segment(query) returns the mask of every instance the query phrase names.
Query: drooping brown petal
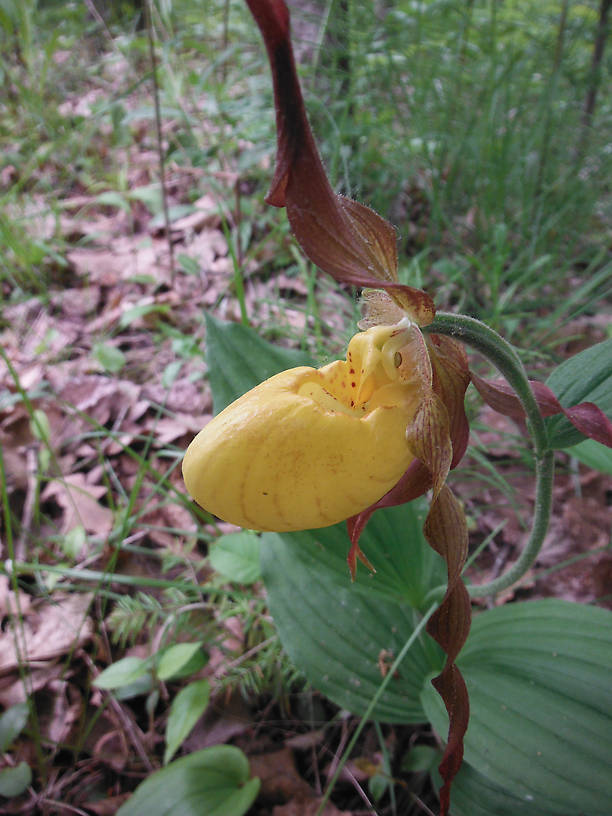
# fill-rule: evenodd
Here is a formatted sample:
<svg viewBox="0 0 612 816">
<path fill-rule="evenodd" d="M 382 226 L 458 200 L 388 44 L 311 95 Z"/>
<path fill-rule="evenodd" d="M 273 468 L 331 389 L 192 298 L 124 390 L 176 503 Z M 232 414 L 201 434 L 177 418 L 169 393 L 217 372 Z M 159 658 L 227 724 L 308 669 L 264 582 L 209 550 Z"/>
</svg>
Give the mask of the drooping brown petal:
<svg viewBox="0 0 612 816">
<path fill-rule="evenodd" d="M 452 447 L 448 415 L 446 408 L 438 396 L 432 390 L 422 401 L 411 423 L 408 427 L 406 436 L 408 444 L 415 457 L 425 464 L 432 475 L 434 495 L 440 491 L 448 475 L 452 459 Z"/>
<path fill-rule="evenodd" d="M 463 741 L 469 719 L 469 700 L 467 688 L 455 661 L 469 633 L 471 618 L 470 599 L 460 575 L 467 555 L 468 537 L 466 521 L 461 507 L 448 487 L 444 485 L 432 502 L 424 527 L 425 536 L 430 544 L 446 561 L 448 576 L 447 590 L 443 600 L 428 622 L 427 631 L 441 646 L 448 656 L 442 672 L 432 682 L 445 704 L 449 717 L 449 728 L 446 748 L 439 768 L 444 784 L 440 792 L 440 816 L 446 816 L 450 805 L 450 790 L 452 782 L 461 765 L 463 757 Z"/>
<path fill-rule="evenodd" d="M 612 447 L 612 422 L 595 404 L 587 402 L 568 408 L 562 406 L 550 388 L 543 383 L 535 381 L 529 381 L 542 416 L 546 417 L 561 413 L 582 433 L 608 447 Z M 517 420 L 525 420 L 525 414 L 520 401 L 509 384 L 503 380 L 489 381 L 482 378 L 472 372 L 471 379 L 484 401 L 499 413 Z"/>
<path fill-rule="evenodd" d="M 430 354 L 433 372 L 433 387 L 435 392 L 441 399 L 447 410 L 453 451 L 452 454 L 451 469 L 457 466 L 465 454 L 469 436 L 469 425 L 465 411 L 465 393 L 470 381 L 467 353 L 463 345 L 449 337 L 438 335 L 430 335 Z"/>
<path fill-rule="evenodd" d="M 564 415 L 578 430 L 586 436 L 608 447 L 612 447 L 612 423 L 604 413 L 594 403 L 586 402 L 573 407 L 563 410 Z"/>
<path fill-rule="evenodd" d="M 357 558 L 363 562 L 371 571 L 375 571 L 360 549 L 358 542 L 363 531 L 372 514 L 378 509 L 396 506 L 409 502 L 425 494 L 432 486 L 431 474 L 421 461 L 415 460 L 408 468 L 396 485 L 379 500 L 358 514 L 346 520 L 351 546 L 347 559 L 353 580 L 355 576 Z"/>
<path fill-rule="evenodd" d="M 432 299 L 425 292 L 397 283 L 396 235 L 393 227 L 373 211 L 361 204 L 335 194 L 325 173 L 307 118 L 294 60 L 289 28 L 289 15 L 283 0 L 246 0 L 263 35 L 272 71 L 275 97 L 278 144 L 275 171 L 267 202 L 275 206 L 286 206 L 291 227 L 304 252 L 314 263 L 339 281 L 361 287 L 386 288 L 392 297 L 420 325 L 428 325 L 436 315 Z"/>
</svg>

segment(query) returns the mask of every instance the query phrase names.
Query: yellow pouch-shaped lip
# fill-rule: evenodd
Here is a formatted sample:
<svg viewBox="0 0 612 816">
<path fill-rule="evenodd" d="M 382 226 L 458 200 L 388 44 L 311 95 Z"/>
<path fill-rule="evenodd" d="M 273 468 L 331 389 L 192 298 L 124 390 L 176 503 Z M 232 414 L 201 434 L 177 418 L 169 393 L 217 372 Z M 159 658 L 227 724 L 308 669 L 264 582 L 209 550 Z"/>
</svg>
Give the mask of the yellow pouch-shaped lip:
<svg viewBox="0 0 612 816">
<path fill-rule="evenodd" d="M 406 443 L 405 432 L 419 402 L 416 388 L 393 380 L 387 359 L 384 366 L 381 347 L 391 331 L 387 328 L 382 332 L 372 329 L 352 339 L 345 361 L 338 361 L 319 369 L 300 367 L 283 372 L 258 385 L 219 414 L 192 440 L 182 465 L 187 490 L 202 507 L 222 519 L 252 529 L 282 532 L 328 526 L 354 515 L 382 497 L 399 479 L 413 459 Z"/>
</svg>

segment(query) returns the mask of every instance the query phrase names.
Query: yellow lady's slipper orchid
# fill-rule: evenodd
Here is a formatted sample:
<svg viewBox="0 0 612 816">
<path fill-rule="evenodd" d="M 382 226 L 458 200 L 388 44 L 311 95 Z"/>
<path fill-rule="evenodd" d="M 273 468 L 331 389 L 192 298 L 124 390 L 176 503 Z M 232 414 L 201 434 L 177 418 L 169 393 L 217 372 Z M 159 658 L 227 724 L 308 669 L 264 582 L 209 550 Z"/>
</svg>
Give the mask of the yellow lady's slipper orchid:
<svg viewBox="0 0 612 816">
<path fill-rule="evenodd" d="M 282 532 L 327 526 L 355 515 L 376 502 L 396 484 L 414 458 L 406 439 L 406 431 L 421 401 L 421 384 L 410 365 L 412 330 L 410 326 L 375 326 L 352 337 L 345 361 L 335 361 L 319 369 L 298 367 L 273 376 L 231 404 L 205 427 L 189 446 L 182 467 L 187 490 L 203 508 L 223 519 L 244 527 Z"/>
</svg>

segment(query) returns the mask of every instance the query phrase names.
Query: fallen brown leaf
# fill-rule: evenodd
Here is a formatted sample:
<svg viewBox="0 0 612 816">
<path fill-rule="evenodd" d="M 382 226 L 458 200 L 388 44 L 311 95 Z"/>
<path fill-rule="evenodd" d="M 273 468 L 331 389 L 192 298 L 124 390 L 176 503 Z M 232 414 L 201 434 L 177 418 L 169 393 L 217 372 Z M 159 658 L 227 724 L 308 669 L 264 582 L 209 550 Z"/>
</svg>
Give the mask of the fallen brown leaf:
<svg viewBox="0 0 612 816">
<path fill-rule="evenodd" d="M 93 624 L 87 613 L 93 596 L 89 593 L 75 594 L 65 596 L 53 596 L 53 602 L 47 600 L 32 606 L 28 615 L 24 617 L 16 632 L 14 621 L 0 639 L 0 673 L 15 671 L 20 664 L 28 663 L 32 664 L 54 660 L 88 641 L 93 633 Z"/>
<path fill-rule="evenodd" d="M 81 473 L 72 473 L 60 479 L 55 479 L 49 482 L 42 492 L 41 497 L 45 502 L 54 498 L 64 511 L 61 526 L 62 533 L 66 534 L 76 527 L 81 526 L 88 532 L 103 538 L 107 536 L 113 525 L 113 514 L 110 509 L 101 505 L 97 500 L 107 493 L 107 488 L 101 485 L 95 486 L 87 483 L 85 476 Z"/>
</svg>

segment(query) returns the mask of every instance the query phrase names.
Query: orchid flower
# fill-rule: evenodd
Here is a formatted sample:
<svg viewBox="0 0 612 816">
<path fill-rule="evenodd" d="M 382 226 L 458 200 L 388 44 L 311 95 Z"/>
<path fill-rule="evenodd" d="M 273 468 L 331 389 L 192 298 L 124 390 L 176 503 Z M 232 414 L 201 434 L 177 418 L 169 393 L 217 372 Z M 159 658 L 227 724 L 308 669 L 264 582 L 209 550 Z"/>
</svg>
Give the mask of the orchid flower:
<svg viewBox="0 0 612 816">
<path fill-rule="evenodd" d="M 520 416 L 522 405 L 506 388 L 471 377 L 463 344 L 447 336 L 423 331 L 435 318 L 434 300 L 425 292 L 398 283 L 395 228 L 368 207 L 335 193 L 328 180 L 307 119 L 290 40 L 288 11 L 283 0 L 246 0 L 263 36 L 270 63 L 275 93 L 277 136 L 276 168 L 266 202 L 286 208 L 292 232 L 309 260 L 336 280 L 364 288 L 365 314 L 358 333 L 349 342 L 346 358 L 318 368 L 298 367 L 273 376 L 234 402 L 211 421 L 193 440 L 184 458 L 183 473 L 188 491 L 202 507 L 224 520 L 252 529 L 280 532 L 322 527 L 347 519 L 351 545 L 347 561 L 354 578 L 357 558 L 373 569 L 357 542 L 368 519 L 377 508 L 403 503 L 431 491 L 430 509 L 423 528 L 428 542 L 446 561 L 448 576 L 447 592 L 426 628 L 447 654 L 442 673 L 432 681 L 445 703 L 449 716 L 448 743 L 439 769 L 445 784 L 440 792 L 441 816 L 448 813 L 451 783 L 462 762 L 464 737 L 469 717 L 468 693 L 455 661 L 467 637 L 470 625 L 470 598 L 460 575 L 467 555 L 468 535 L 463 511 L 446 483 L 449 472 L 463 458 L 469 437 L 463 397 L 471 378 L 485 399 L 507 415 Z M 612 445 L 612 424 L 593 406 L 568 417 L 582 430 Z M 543 385 L 535 395 L 550 414 L 563 409 Z"/>
</svg>

